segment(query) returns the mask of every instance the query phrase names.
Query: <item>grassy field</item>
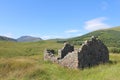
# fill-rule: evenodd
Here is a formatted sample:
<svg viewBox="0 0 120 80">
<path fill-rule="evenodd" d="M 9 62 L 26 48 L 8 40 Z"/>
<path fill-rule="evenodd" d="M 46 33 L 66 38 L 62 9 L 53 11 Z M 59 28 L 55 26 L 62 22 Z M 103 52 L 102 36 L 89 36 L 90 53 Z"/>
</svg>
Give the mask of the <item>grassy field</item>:
<svg viewBox="0 0 120 80">
<path fill-rule="evenodd" d="M 90 68 L 89 68 L 82 70 L 69 69 L 61 66 L 57 64 L 54 64 L 48 61 L 47 62 L 43 61 L 43 52 L 45 48 L 53 48 L 57 50 L 58 49 L 62 47 L 64 45 L 55 42 L 53 41 L 40 41 L 42 42 L 26 43 L 6 42 L 0 42 L 0 80 L 120 80 L 120 54 L 110 54 L 110 58 L 111 62 L 107 64 L 103 64 Z"/>
</svg>

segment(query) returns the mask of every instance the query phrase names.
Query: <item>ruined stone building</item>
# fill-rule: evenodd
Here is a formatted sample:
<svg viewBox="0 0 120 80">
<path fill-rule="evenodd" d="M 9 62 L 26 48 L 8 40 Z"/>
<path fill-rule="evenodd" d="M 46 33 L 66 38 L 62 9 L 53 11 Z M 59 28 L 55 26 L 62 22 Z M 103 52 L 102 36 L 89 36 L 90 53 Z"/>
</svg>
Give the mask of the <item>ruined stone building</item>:
<svg viewBox="0 0 120 80">
<path fill-rule="evenodd" d="M 68 44 L 70 43 L 65 43 L 63 48 L 59 50 L 58 51 L 58 56 L 54 56 L 54 50 L 45 50 L 44 55 L 44 60 L 49 60 L 53 62 L 55 62 L 63 66 L 70 68 L 82 68 L 89 67 L 100 64 L 101 63 L 105 63 L 109 61 L 109 52 L 107 48 L 103 43 L 102 41 L 93 36 L 92 37 L 91 39 L 84 42 L 80 48 L 75 50 L 73 45 Z"/>
</svg>

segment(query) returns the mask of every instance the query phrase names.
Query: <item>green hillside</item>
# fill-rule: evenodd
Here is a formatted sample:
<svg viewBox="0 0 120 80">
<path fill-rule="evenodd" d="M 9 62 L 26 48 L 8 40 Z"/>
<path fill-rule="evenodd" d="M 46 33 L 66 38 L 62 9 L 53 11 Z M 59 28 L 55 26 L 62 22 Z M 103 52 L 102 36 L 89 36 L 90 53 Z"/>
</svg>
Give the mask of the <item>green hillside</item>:
<svg viewBox="0 0 120 80">
<path fill-rule="evenodd" d="M 91 68 L 88 68 L 83 70 L 79 70 L 69 69 L 61 66 L 57 64 L 54 64 L 48 61 L 49 62 L 44 61 L 43 58 L 43 52 L 45 48 L 51 48 L 56 49 L 56 50 L 61 48 L 64 45 L 62 44 L 56 43 L 56 41 L 49 41 L 31 42 L 22 43 L 12 42 L 5 42 L 1 41 L 0 44 L 0 80 L 119 80 L 120 78 L 119 73 L 120 75 L 120 54 L 110 54 L 110 63 L 96 66 Z"/>
<path fill-rule="evenodd" d="M 111 28 L 109 29 L 111 30 L 120 31 L 120 26 L 117 27 Z"/>
<path fill-rule="evenodd" d="M 80 44 L 84 41 L 90 39 L 91 36 L 96 36 L 100 39 L 109 47 L 120 47 L 120 27 L 114 27 L 116 28 L 112 28 L 103 30 L 99 30 L 92 32 L 89 33 L 82 36 L 69 39 L 68 41 L 74 44 Z"/>
</svg>

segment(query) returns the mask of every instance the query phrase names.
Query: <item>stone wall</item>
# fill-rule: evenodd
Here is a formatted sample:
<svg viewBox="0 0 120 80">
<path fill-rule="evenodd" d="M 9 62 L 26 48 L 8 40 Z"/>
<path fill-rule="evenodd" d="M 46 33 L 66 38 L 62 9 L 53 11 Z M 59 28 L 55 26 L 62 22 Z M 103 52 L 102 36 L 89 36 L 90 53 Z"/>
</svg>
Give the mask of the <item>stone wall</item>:
<svg viewBox="0 0 120 80">
<path fill-rule="evenodd" d="M 101 63 L 105 63 L 109 61 L 109 53 L 107 48 L 103 43 L 102 41 L 93 36 L 92 37 L 91 39 L 86 41 L 82 44 L 81 48 L 74 50 L 74 46 L 70 45 L 69 43 L 65 43 L 63 48 L 62 49 L 58 51 L 58 57 L 55 57 L 53 52 L 55 52 L 50 50 L 45 50 L 44 55 L 44 59 L 46 60 L 50 60 L 50 61 L 59 63 L 60 65 L 65 66 L 69 68 L 82 68 L 89 67 L 100 64 Z"/>
<path fill-rule="evenodd" d="M 69 68 L 78 68 L 78 52 L 77 51 L 75 52 L 76 51 L 72 52 L 65 56 L 63 59 L 59 60 L 60 65 L 62 65 Z"/>
<path fill-rule="evenodd" d="M 107 48 L 103 43 L 101 40 L 97 39 L 94 37 L 92 37 L 91 40 L 87 41 L 85 41 L 78 53 L 78 64 L 80 68 L 89 67 L 94 66 L 92 65 L 97 65 L 101 63 L 105 63 L 109 61 L 109 53 Z"/>
<path fill-rule="evenodd" d="M 65 44 L 64 42 L 64 47 L 58 51 L 58 54 L 60 59 L 64 58 L 67 54 L 73 51 L 74 51 L 74 46 L 70 44 L 67 42 Z"/>
<path fill-rule="evenodd" d="M 48 61 L 56 62 L 57 61 L 57 57 L 54 56 L 54 53 L 55 51 L 51 49 L 45 49 L 44 54 L 44 60 L 46 61 L 50 60 Z"/>
</svg>

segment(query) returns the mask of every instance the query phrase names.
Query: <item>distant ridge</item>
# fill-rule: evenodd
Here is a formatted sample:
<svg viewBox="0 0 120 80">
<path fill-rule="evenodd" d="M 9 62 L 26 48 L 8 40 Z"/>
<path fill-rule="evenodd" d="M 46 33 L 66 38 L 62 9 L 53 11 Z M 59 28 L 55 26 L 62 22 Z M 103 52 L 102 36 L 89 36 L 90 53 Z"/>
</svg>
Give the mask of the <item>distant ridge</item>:
<svg viewBox="0 0 120 80">
<path fill-rule="evenodd" d="M 22 36 L 16 40 L 19 42 L 32 42 L 41 41 L 42 39 L 37 37 L 27 36 Z"/>
<path fill-rule="evenodd" d="M 10 38 L 5 36 L 0 36 L 0 41 L 6 41 L 19 42 L 32 42 L 41 41 L 42 39 L 37 37 L 27 36 L 23 36 L 17 39 Z"/>
<path fill-rule="evenodd" d="M 4 36 L 0 36 L 0 41 L 11 41 L 16 42 L 18 40 L 15 39 Z"/>
</svg>

